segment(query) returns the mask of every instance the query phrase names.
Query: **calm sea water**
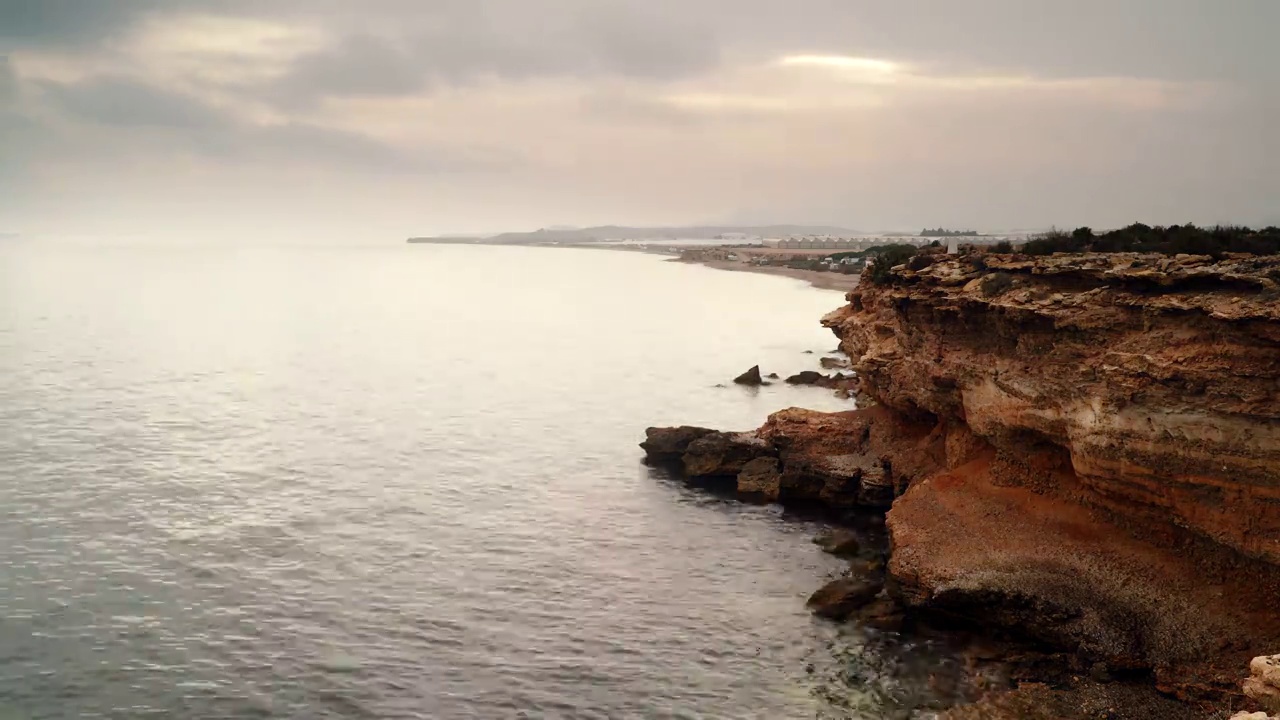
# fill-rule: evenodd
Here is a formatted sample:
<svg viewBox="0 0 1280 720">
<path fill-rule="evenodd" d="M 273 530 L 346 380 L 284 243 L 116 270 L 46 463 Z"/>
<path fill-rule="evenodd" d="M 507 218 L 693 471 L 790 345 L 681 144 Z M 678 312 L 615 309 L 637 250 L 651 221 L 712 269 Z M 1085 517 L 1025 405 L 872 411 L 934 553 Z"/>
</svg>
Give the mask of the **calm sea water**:
<svg viewBox="0 0 1280 720">
<path fill-rule="evenodd" d="M 857 667 L 877 665 L 859 637 L 808 616 L 803 600 L 840 565 L 809 543 L 817 525 L 696 492 L 640 464 L 639 442 L 647 425 L 690 423 L 746 429 L 785 406 L 848 407 L 817 389 L 717 387 L 754 363 L 784 373 L 810 368 L 835 339 L 816 323 L 841 297 L 791 280 L 663 262 L 659 257 L 608 251 L 462 247 L 262 248 L 60 247 L 13 241 L 0 248 L 0 718 L 750 718 L 881 717 L 874 695 L 903 691 L 902 678 L 865 688 Z M 832 707 L 832 697 L 866 707 L 865 716 Z"/>
</svg>

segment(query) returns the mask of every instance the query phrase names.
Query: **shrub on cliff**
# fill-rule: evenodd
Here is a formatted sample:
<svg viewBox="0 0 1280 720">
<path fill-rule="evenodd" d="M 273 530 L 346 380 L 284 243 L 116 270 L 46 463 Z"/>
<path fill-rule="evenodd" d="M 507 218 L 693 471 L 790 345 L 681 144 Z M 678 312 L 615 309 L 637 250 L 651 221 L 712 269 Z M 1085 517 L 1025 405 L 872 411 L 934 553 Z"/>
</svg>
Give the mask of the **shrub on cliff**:
<svg viewBox="0 0 1280 720">
<path fill-rule="evenodd" d="M 1249 253 L 1257 255 L 1280 254 L 1280 228 L 1269 227 L 1259 230 L 1238 226 L 1217 226 L 1210 228 L 1200 228 L 1190 224 L 1184 226 L 1152 227 L 1138 222 L 1127 227 L 1099 234 L 1086 226 L 1067 233 L 1056 229 L 1028 241 L 1022 250 L 1030 255 L 1047 255 L 1057 252 L 1132 252 L 1208 255 L 1217 258 L 1226 253 Z"/>
<path fill-rule="evenodd" d="M 891 268 L 907 263 L 916 255 L 917 249 L 911 245 L 892 245 L 881 249 L 871 255 L 872 262 L 869 267 L 867 278 L 874 284 L 881 285 L 889 283 L 892 277 Z"/>
</svg>

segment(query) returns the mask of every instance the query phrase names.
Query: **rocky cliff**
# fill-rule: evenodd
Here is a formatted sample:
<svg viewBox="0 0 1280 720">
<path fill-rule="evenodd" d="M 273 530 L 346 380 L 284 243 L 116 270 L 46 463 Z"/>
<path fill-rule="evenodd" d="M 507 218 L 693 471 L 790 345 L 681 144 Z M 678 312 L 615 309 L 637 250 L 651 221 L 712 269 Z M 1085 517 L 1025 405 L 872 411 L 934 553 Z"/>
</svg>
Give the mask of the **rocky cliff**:
<svg viewBox="0 0 1280 720">
<path fill-rule="evenodd" d="M 1077 479 L 1091 502 L 1115 509 L 1119 518 L 1137 525 L 1163 521 L 1258 559 L 1280 563 L 1280 257 L 1212 261 L 1208 258 L 1094 254 L 1037 258 L 983 255 L 933 262 L 923 257 L 894 275 L 892 286 L 864 286 L 849 295 L 850 304 L 825 318 L 857 365 L 866 392 L 888 408 L 964 424 L 996 448 L 1020 456 L 1033 447 L 1060 454 L 1062 470 Z"/>
<path fill-rule="evenodd" d="M 792 409 L 776 415 L 756 433 L 703 433 L 666 457 L 682 457 L 690 475 L 734 477 L 744 495 L 770 501 L 806 501 L 857 512 L 885 508 L 889 533 L 888 592 L 908 613 L 994 632 L 1069 655 L 1078 671 L 1098 677 L 1150 682 L 1170 697 L 1203 705 L 1242 702 L 1240 668 L 1280 647 L 1280 361 L 1280 258 L 1084 254 L 1033 258 L 1015 255 L 917 256 L 879 285 L 864 284 L 822 322 L 836 333 L 860 377 L 866 409 L 830 415 Z"/>
</svg>

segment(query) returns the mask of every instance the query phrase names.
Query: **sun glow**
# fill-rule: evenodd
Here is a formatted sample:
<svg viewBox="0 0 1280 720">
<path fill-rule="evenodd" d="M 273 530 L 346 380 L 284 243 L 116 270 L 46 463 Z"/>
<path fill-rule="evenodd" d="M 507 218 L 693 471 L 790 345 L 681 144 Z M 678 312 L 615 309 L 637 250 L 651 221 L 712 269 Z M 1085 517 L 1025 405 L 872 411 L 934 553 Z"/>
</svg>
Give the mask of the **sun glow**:
<svg viewBox="0 0 1280 720">
<path fill-rule="evenodd" d="M 901 67 L 896 63 L 890 61 L 871 58 L 837 55 L 824 55 L 803 54 L 783 57 L 778 63 L 784 66 L 795 67 L 818 67 L 852 71 L 876 75 L 887 76 L 892 75 L 900 71 Z"/>
</svg>

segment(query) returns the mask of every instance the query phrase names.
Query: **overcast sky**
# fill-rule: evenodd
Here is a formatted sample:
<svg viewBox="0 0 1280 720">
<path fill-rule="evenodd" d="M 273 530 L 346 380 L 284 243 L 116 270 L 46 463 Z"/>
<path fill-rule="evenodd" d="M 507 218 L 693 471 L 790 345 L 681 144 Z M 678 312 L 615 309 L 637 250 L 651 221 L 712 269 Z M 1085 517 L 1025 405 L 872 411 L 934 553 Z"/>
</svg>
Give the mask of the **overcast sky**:
<svg viewBox="0 0 1280 720">
<path fill-rule="evenodd" d="M 942 225 L 993 228 L 1123 224 L 1131 221 L 1280 223 L 1280 0 L 215 0 L 0 0 L 0 229 L 37 235 L 397 240 L 412 234 L 530 229 L 545 225 L 815 222 L 873 230 Z"/>
</svg>

